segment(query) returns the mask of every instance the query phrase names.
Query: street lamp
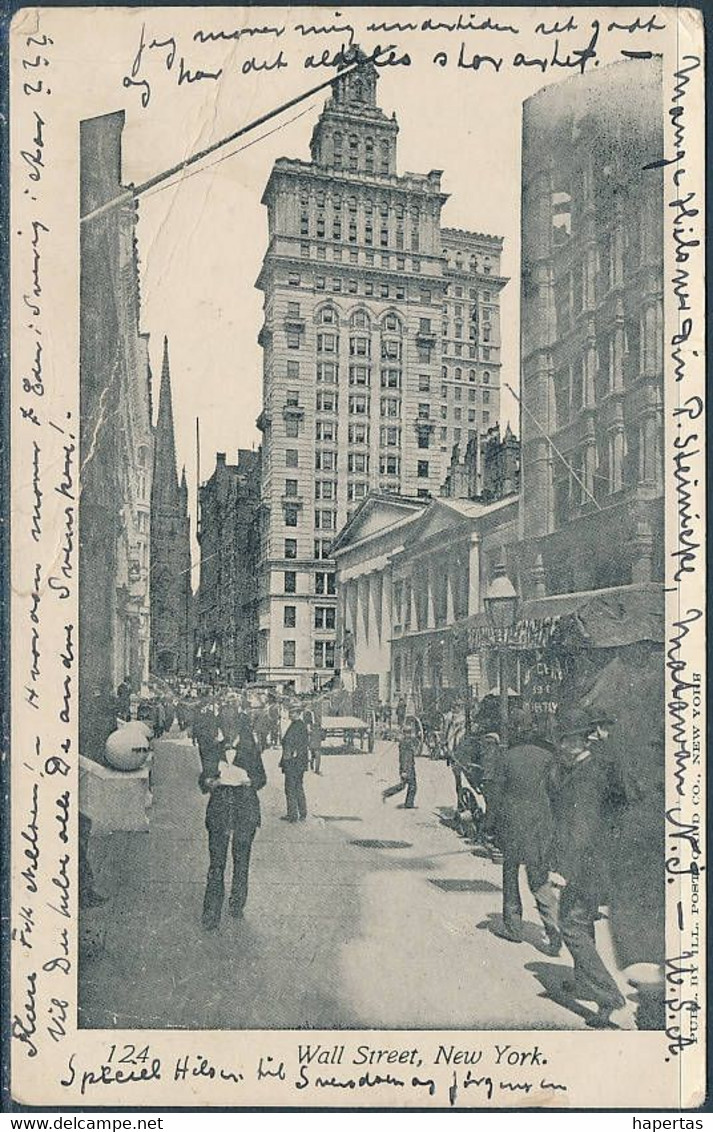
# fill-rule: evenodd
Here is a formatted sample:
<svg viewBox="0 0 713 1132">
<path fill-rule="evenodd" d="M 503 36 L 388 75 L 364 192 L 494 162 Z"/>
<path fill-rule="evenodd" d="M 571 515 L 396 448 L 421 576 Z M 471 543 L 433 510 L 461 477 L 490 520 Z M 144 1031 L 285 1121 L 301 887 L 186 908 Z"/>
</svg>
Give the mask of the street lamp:
<svg viewBox="0 0 713 1132">
<path fill-rule="evenodd" d="M 501 746 L 507 749 L 509 717 L 509 674 L 507 632 L 515 623 L 519 596 L 507 575 L 505 565 L 501 563 L 495 567 L 494 574 L 483 600 L 488 619 L 495 632 L 495 640 L 498 645 L 499 665 Z"/>
</svg>

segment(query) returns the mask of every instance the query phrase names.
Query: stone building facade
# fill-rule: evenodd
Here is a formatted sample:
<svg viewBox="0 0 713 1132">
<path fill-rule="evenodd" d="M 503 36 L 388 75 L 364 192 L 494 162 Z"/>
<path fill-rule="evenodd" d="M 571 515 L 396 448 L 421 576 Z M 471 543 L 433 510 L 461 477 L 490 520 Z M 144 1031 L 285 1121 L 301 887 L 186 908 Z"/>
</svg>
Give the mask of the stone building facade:
<svg viewBox="0 0 713 1132">
<path fill-rule="evenodd" d="M 151 424 L 151 393 L 147 338 L 139 331 L 140 305 L 135 206 L 130 202 L 86 221 L 81 227 L 80 258 L 80 393 L 79 460 L 81 469 L 79 502 L 80 708 L 80 748 L 90 728 L 92 698 L 112 695 L 126 676 L 137 693 L 145 686 L 149 672 L 150 599 L 149 550 L 154 439 Z M 85 120 L 80 125 L 80 210 L 83 216 L 126 191 L 122 179 L 122 139 L 124 111 Z"/>
<path fill-rule="evenodd" d="M 197 599 L 195 674 L 208 683 L 225 683 L 240 687 L 254 677 L 257 666 L 256 598 L 257 526 L 260 480 L 260 452 L 240 449 L 236 464 L 226 464 L 226 453 L 217 453 L 215 470 L 199 491 L 198 540 L 201 552 L 199 589 Z"/>
<path fill-rule="evenodd" d="M 454 443 L 465 444 L 498 419 L 500 357 L 499 294 L 506 281 L 500 274 L 501 238 L 443 228 L 440 215 L 447 199 L 439 172 L 397 173 L 397 121 L 376 105 L 377 67 L 366 62 L 358 70 L 338 78 L 311 137 L 311 162 L 281 158 L 274 166 L 263 199 L 268 211 L 269 244 L 257 285 L 264 293 L 264 322 L 259 339 L 264 351 L 263 409 L 258 422 L 263 434 L 259 616 L 259 675 L 291 681 L 304 690 L 330 678 L 335 661 L 335 573 L 329 545 L 370 491 L 426 498 L 439 493 Z"/>
<path fill-rule="evenodd" d="M 523 123 L 522 278 L 522 492 L 524 597 L 583 591 L 662 580 L 663 574 L 663 205 L 661 169 L 649 168 L 663 155 L 661 63 L 654 59 L 625 61 L 544 89 L 525 103 Z"/>
<path fill-rule="evenodd" d="M 157 421 L 155 427 L 154 468 L 151 502 L 151 673 L 159 677 L 187 677 L 192 674 L 194 650 L 192 620 L 193 603 L 191 570 L 190 523 L 188 512 L 188 495 L 185 468 L 179 481 L 177 470 L 168 340 L 164 339 L 162 367 Z"/>
<path fill-rule="evenodd" d="M 348 639 L 355 674 L 379 676 L 379 698 L 390 703 L 403 694 L 419 708 L 427 697 L 448 688 L 462 695 L 468 683 L 465 652 L 458 637 L 483 610 L 483 596 L 498 564 L 506 562 L 508 571 L 517 578 L 518 498 L 517 494 L 489 503 L 471 499 L 445 498 L 428 501 L 378 495 L 370 496 L 334 544 L 338 575 L 338 622 L 342 661 Z M 478 695 L 486 694 L 492 681 L 484 664 Z"/>
</svg>

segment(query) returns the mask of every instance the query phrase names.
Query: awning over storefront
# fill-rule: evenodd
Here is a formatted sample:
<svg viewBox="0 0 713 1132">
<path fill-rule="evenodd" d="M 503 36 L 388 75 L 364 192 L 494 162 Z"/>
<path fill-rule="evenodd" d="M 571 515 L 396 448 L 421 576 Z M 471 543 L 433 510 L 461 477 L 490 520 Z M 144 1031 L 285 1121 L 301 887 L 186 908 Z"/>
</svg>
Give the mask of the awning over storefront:
<svg viewBox="0 0 713 1132">
<path fill-rule="evenodd" d="M 659 585 L 619 587 L 611 589 L 553 596 L 523 602 L 517 624 L 508 632 L 507 643 L 514 648 L 535 648 L 560 647 L 617 648 L 645 641 L 663 644 L 664 638 L 664 589 Z M 466 637 L 469 650 L 494 642 L 493 632 L 485 614 L 481 613 L 470 618 L 457 627 L 458 636 Z"/>
</svg>

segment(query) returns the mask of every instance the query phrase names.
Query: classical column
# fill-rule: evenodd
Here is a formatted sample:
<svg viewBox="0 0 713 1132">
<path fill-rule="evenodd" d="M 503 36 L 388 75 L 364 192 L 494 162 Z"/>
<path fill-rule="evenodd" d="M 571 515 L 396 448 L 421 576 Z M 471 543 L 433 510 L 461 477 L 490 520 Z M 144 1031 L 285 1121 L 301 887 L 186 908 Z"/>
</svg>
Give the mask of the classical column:
<svg viewBox="0 0 713 1132">
<path fill-rule="evenodd" d="M 382 575 L 382 601 L 381 624 L 381 638 L 382 644 L 389 644 L 393 636 L 392 582 L 392 576 L 391 567 L 387 566 Z"/>
<path fill-rule="evenodd" d="M 479 612 L 480 606 L 480 540 L 478 533 L 471 534 L 468 561 L 468 615 L 470 616 Z"/>
<path fill-rule="evenodd" d="M 369 615 L 369 597 L 370 583 L 368 575 L 364 575 L 359 578 L 359 588 L 360 628 L 362 635 L 362 641 L 365 647 L 369 646 L 371 629 Z"/>
<path fill-rule="evenodd" d="M 348 582 L 338 583 L 337 587 L 338 593 L 336 618 L 337 640 L 343 639 L 344 632 L 347 628 L 347 606 Z"/>
<path fill-rule="evenodd" d="M 446 564 L 445 569 L 446 601 L 446 624 L 451 625 L 455 620 L 455 607 L 453 591 L 453 578 L 451 569 Z"/>
<path fill-rule="evenodd" d="M 380 590 L 381 582 L 379 572 L 373 572 L 368 575 L 369 589 L 369 641 L 370 647 L 378 648 L 381 641 L 381 629 Z"/>
<path fill-rule="evenodd" d="M 427 589 L 427 628 L 431 629 L 435 627 L 435 613 L 434 590 L 432 574 L 432 567 L 429 561 L 425 568 L 425 573 Z"/>
<path fill-rule="evenodd" d="M 346 605 L 346 627 L 356 636 L 357 627 L 358 621 L 357 617 L 358 601 L 358 581 L 353 579 L 348 582 Z"/>
</svg>

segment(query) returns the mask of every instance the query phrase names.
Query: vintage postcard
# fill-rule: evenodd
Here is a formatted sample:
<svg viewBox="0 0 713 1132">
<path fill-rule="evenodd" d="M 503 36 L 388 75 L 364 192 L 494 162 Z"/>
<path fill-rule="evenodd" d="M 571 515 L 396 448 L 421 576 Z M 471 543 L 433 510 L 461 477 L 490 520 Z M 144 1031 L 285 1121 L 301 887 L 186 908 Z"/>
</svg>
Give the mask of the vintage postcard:
<svg viewBox="0 0 713 1132">
<path fill-rule="evenodd" d="M 22 8 L 10 26 L 12 357 L 11 392 L 11 1086 L 15 1104 L 44 1107 L 695 1108 L 705 1100 L 705 723 L 704 82 L 702 14 L 688 8 L 273 7 Z"/>
</svg>

